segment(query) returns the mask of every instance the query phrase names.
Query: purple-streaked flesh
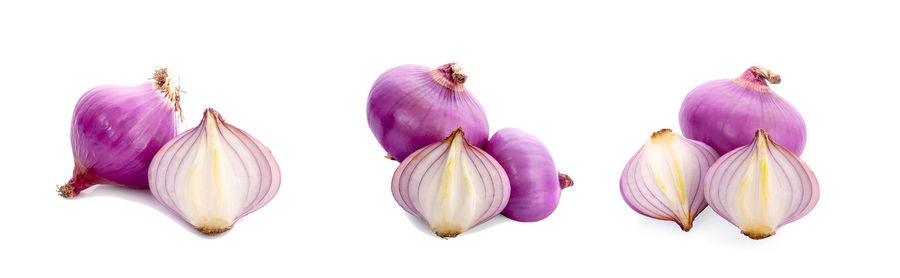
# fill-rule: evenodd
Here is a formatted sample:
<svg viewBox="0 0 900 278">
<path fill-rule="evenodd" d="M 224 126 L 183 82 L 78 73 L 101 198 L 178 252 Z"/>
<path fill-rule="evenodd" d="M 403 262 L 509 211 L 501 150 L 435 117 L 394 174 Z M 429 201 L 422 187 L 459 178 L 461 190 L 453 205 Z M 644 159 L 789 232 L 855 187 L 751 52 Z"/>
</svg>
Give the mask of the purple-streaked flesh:
<svg viewBox="0 0 900 278">
<path fill-rule="evenodd" d="M 248 133 L 226 122 L 220 114 L 212 108 L 208 108 L 198 126 L 180 134 L 161 148 L 150 163 L 149 180 L 151 193 L 165 207 L 176 213 L 202 233 L 213 235 L 227 231 L 240 219 L 264 206 L 275 197 L 281 183 L 281 174 L 280 169 L 269 149 Z"/>
<path fill-rule="evenodd" d="M 703 181 L 705 199 L 715 212 L 740 229 L 743 234 L 753 239 L 761 239 L 774 235 L 778 228 L 799 219 L 809 213 L 817 203 L 819 196 L 819 188 L 817 180 L 811 169 L 796 155 L 786 148 L 776 143 L 764 130 L 759 129 L 753 141 L 724 155 L 711 166 Z"/>
<path fill-rule="evenodd" d="M 478 101 L 464 85 L 467 77 L 456 63 L 450 63 L 433 70 L 425 66 L 415 65 L 404 65 L 393 68 L 382 74 L 375 82 L 369 94 L 367 105 L 367 116 L 370 129 L 391 158 L 401 161 L 415 151 L 427 145 L 440 141 L 457 128 L 465 130 L 468 143 L 481 149 L 487 144 L 489 133 L 488 124 L 484 110 Z"/>
<path fill-rule="evenodd" d="M 707 205 L 702 190 L 702 178 L 719 156 L 712 148 L 698 141 L 690 140 L 667 129 L 663 129 L 653 133 L 651 137 L 644 145 L 628 162 L 620 178 L 620 192 L 626 203 L 635 211 L 645 216 L 657 219 L 675 221 L 685 233 L 692 228 L 693 221 Z"/>
<path fill-rule="evenodd" d="M 392 178 L 391 187 L 394 198 L 403 209 L 425 222 L 441 238 L 453 237 L 491 219 L 502 211 L 507 205 L 510 195 L 510 181 L 500 164 L 483 150 L 467 143 L 462 129 L 457 129 L 447 138 L 416 151 L 400 163 Z"/>
<path fill-rule="evenodd" d="M 706 143 L 721 154 L 746 145 L 751 142 L 757 129 L 766 129 L 774 140 L 798 155 L 802 153 L 806 143 L 806 127 L 803 118 L 794 106 L 778 95 L 769 86 L 766 81 L 776 84 L 781 82 L 781 77 L 766 69 L 754 66 L 747 70 L 737 78 L 709 81 L 692 90 L 683 101 L 679 117 L 681 129 L 685 137 Z"/>
<path fill-rule="evenodd" d="M 83 190 L 100 183 L 143 189 L 148 187 L 148 167 L 153 157 L 160 148 L 177 134 L 178 93 L 177 88 L 169 86 L 166 69 L 157 69 L 156 81 L 133 86 L 99 86 L 91 89 L 82 96 L 76 105 L 71 124 L 70 136 L 75 164 L 73 175 L 69 182 L 58 189 L 61 196 L 68 198 L 76 196 Z"/>
<path fill-rule="evenodd" d="M 502 214 L 513 220 L 523 222 L 535 222 L 546 218 L 557 208 L 560 198 L 561 189 L 571 186 L 574 182 L 566 175 L 558 172 L 550 153 L 543 143 L 536 137 L 518 129 L 512 128 L 505 128 L 496 132 L 489 141 L 486 151 L 498 161 L 509 177 L 511 189 L 510 200 Z"/>
</svg>

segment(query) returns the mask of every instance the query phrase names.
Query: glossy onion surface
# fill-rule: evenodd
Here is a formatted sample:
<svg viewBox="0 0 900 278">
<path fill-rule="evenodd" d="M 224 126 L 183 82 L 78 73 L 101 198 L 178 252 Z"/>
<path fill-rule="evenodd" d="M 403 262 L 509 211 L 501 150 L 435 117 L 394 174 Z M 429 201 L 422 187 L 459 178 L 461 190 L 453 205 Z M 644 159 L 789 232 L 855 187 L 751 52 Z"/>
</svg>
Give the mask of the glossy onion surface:
<svg viewBox="0 0 900 278">
<path fill-rule="evenodd" d="M 390 156 L 400 162 L 413 152 L 425 146 L 443 139 L 454 130 L 460 127 L 465 130 L 468 143 L 481 149 L 487 144 L 489 133 L 488 124 L 484 110 L 472 93 L 463 86 L 467 78 L 458 65 L 450 63 L 433 70 L 420 65 L 404 65 L 393 68 L 382 74 L 375 82 L 370 92 L 367 105 L 367 115 L 369 127 L 378 141 Z"/>
<path fill-rule="evenodd" d="M 75 164 L 72 179 L 58 190 L 63 197 L 73 197 L 94 184 L 103 183 L 135 188 L 148 188 L 147 173 L 148 167 L 153 157 L 160 148 L 177 134 L 178 90 L 168 84 L 169 79 L 164 68 L 157 71 L 156 81 L 133 86 L 101 86 L 90 89 L 80 99 L 76 105 L 71 124 L 70 136 Z"/>
<path fill-rule="evenodd" d="M 511 191 L 509 203 L 501 213 L 513 220 L 524 222 L 532 222 L 541 220 L 549 216 L 556 208 L 559 202 L 562 189 L 573 184 L 572 180 L 567 176 L 559 173 L 549 151 L 539 139 L 521 130 L 513 128 L 505 128 L 496 132 L 489 141 L 486 151 L 497 160 L 509 176 Z"/>
<path fill-rule="evenodd" d="M 798 155 L 802 153 L 806 143 L 806 128 L 804 120 L 795 107 L 773 91 L 766 82 L 777 84 L 781 81 L 780 77 L 766 69 L 758 67 L 752 67 L 736 78 L 709 81 L 692 90 L 683 101 L 679 116 L 681 129 L 685 137 L 703 142 L 709 145 L 719 153 L 724 154 L 736 148 L 744 146 L 751 142 L 757 129 L 766 129 L 774 140 Z"/>
</svg>

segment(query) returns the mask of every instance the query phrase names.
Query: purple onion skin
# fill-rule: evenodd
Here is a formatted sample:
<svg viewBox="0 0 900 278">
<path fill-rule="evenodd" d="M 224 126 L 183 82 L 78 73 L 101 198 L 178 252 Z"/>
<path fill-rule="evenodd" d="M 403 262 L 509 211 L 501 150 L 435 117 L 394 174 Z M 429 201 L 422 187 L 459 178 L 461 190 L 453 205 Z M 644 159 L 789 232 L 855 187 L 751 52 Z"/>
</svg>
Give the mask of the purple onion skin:
<svg viewBox="0 0 900 278">
<path fill-rule="evenodd" d="M 496 132 L 491 138 L 485 151 L 497 160 L 506 172 L 510 180 L 511 192 L 509 201 L 502 214 L 513 220 L 523 222 L 533 222 L 541 220 L 549 216 L 556 208 L 559 202 L 561 189 L 571 185 L 571 180 L 558 172 L 549 151 L 536 137 L 515 128 L 505 128 Z"/>
<path fill-rule="evenodd" d="M 433 70 L 427 67 L 418 65 L 404 65 L 393 68 L 382 74 L 375 82 L 368 97 L 367 110 L 368 123 L 377 140 L 390 156 L 399 161 L 421 148 L 444 139 L 449 134 L 460 127 L 465 130 L 468 143 L 483 149 L 488 142 L 489 130 L 485 112 L 475 97 L 463 85 L 466 75 L 454 75 L 450 68 L 455 64 L 450 63 Z"/>
<path fill-rule="evenodd" d="M 722 155 L 752 142 L 758 129 L 768 130 L 772 139 L 799 156 L 806 145 L 806 128 L 804 120 L 795 107 L 771 90 L 765 77 L 758 73 L 761 68 L 752 67 L 737 78 L 709 81 L 692 90 L 683 101 L 679 117 L 681 129 L 685 137 L 706 143 Z M 780 77 L 775 76 L 775 83 L 780 82 Z"/>
<path fill-rule="evenodd" d="M 177 134 L 177 125 L 175 107 L 163 91 L 159 90 L 156 84 L 152 82 L 134 86 L 100 86 L 87 91 L 78 101 L 72 118 L 70 135 L 75 163 L 73 177 L 66 186 L 70 192 L 59 191 L 65 197 L 74 197 L 83 190 L 95 184 L 102 183 L 134 188 L 148 188 L 148 167 L 153 157 L 160 148 Z"/>
</svg>

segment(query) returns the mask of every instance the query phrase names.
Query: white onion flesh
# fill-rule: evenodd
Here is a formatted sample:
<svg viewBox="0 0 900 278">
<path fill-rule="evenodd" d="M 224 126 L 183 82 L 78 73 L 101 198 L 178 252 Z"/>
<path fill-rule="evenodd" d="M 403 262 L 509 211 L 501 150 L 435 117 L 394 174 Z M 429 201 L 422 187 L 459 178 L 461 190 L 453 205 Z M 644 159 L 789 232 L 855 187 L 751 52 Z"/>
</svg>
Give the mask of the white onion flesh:
<svg viewBox="0 0 900 278">
<path fill-rule="evenodd" d="M 427 146 L 413 153 L 402 162 L 394 174 L 392 182 L 392 191 L 396 201 L 408 212 L 423 220 L 439 237 L 453 237 L 492 218 L 501 212 L 509 201 L 510 187 L 508 176 L 496 160 L 480 149 L 466 143 L 462 130 L 457 128 L 447 139 Z"/>
<path fill-rule="evenodd" d="M 164 146 L 154 157 L 149 169 L 149 179 L 151 192 L 165 206 L 176 213 L 199 230 L 207 234 L 221 233 L 231 228 L 236 221 L 263 206 L 273 198 L 279 188 L 281 179 L 279 168 L 270 151 L 257 140 L 245 132 L 225 122 L 219 113 L 212 109 L 207 109 L 200 125 L 179 135 Z"/>
<path fill-rule="evenodd" d="M 746 146 L 738 148 L 722 156 L 710 169 L 704 180 L 704 194 L 711 208 L 725 219 L 741 229 L 742 233 L 753 239 L 761 239 L 774 235 L 777 228 L 801 218 L 812 210 L 819 198 L 819 186 L 814 174 L 802 160 L 789 150 L 772 141 L 768 134 L 760 129 L 756 134 L 754 141 Z"/>
<path fill-rule="evenodd" d="M 707 205 L 702 192 L 702 179 L 711 165 L 716 161 L 718 155 L 712 148 L 701 142 L 688 139 L 666 129 L 654 133 L 641 149 L 627 164 L 620 179 L 620 190 L 627 204 L 640 214 L 657 219 L 675 221 L 685 231 L 690 231 L 694 219 Z"/>
</svg>

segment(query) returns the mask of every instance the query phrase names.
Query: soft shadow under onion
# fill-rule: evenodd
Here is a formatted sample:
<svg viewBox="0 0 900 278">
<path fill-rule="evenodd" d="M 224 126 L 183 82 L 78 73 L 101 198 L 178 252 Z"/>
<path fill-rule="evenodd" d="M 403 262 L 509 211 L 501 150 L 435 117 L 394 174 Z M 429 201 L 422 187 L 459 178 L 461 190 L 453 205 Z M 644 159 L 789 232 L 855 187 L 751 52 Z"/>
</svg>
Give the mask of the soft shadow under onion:
<svg viewBox="0 0 900 278">
<path fill-rule="evenodd" d="M 143 189 L 138 189 L 102 184 L 87 189 L 76 199 L 70 199 L 76 201 L 82 199 L 88 199 L 98 197 L 114 197 L 122 199 L 147 206 L 165 215 L 174 222 L 178 223 L 182 228 L 189 231 L 194 235 L 200 238 L 212 239 L 219 236 L 207 236 L 199 232 L 190 224 L 184 221 L 177 215 L 160 204 L 154 197 L 149 190 Z"/>
</svg>

